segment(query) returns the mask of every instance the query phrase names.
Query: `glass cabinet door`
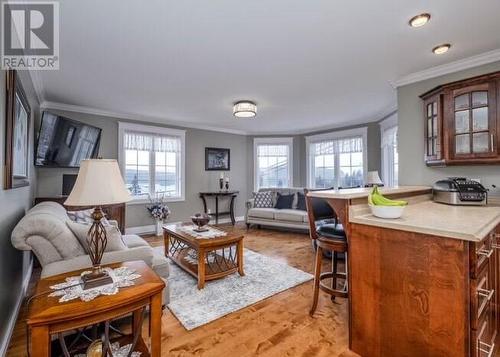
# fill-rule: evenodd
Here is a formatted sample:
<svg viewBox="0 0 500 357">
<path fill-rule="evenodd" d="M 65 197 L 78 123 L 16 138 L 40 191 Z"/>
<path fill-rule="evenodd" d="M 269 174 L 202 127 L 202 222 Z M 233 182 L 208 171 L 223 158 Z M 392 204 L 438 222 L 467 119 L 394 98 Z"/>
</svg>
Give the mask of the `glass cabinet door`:
<svg viewBox="0 0 500 357">
<path fill-rule="evenodd" d="M 441 158 L 441 143 L 440 134 L 441 130 L 440 125 L 440 118 L 438 110 L 439 105 L 438 102 L 438 96 L 430 98 L 424 102 L 425 120 L 425 136 L 426 158 L 428 160 L 435 160 Z"/>
<path fill-rule="evenodd" d="M 484 84 L 462 89 L 454 92 L 452 105 L 453 109 L 453 123 L 454 130 L 453 134 L 455 155 L 477 156 L 490 155 L 494 149 L 494 134 L 493 127 L 490 116 L 489 89 L 488 84 Z"/>
</svg>

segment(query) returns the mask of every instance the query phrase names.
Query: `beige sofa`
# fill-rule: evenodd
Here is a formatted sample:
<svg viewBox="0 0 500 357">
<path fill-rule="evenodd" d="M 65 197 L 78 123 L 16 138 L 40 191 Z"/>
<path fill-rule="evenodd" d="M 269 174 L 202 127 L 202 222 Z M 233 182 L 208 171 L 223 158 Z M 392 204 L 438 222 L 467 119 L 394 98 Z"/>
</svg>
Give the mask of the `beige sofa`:
<svg viewBox="0 0 500 357">
<path fill-rule="evenodd" d="M 254 199 L 249 199 L 246 204 L 247 210 L 245 219 L 247 226 L 253 225 L 275 227 L 301 230 L 308 231 L 309 229 L 307 212 L 302 210 L 294 209 L 259 208 L 254 207 Z M 271 191 L 276 194 L 278 192 L 283 195 L 292 194 L 299 192 L 303 193 L 303 188 L 262 188 L 258 191 Z M 293 207 L 296 207 L 296 198 Z"/>
<path fill-rule="evenodd" d="M 56 202 L 42 202 L 30 209 L 18 223 L 12 232 L 11 239 L 13 246 L 20 250 L 31 250 L 37 257 L 42 267 L 41 278 L 89 267 L 92 265 L 89 257 L 80 243 L 66 223 L 69 219 L 64 207 Z M 137 235 L 123 235 L 122 239 L 126 246 L 124 250 L 105 252 L 102 259 L 103 264 L 137 260 L 143 260 L 166 282 L 169 275 L 169 264 L 167 258 L 160 252 L 153 250 L 149 244 Z M 169 303 L 169 289 L 167 284 L 164 293 L 164 304 Z"/>
</svg>

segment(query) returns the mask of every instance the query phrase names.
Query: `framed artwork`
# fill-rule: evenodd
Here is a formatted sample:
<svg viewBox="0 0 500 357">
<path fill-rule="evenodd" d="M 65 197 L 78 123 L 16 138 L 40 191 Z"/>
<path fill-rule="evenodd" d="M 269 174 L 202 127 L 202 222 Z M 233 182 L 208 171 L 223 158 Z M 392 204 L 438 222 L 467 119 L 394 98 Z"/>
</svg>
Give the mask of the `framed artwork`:
<svg viewBox="0 0 500 357">
<path fill-rule="evenodd" d="M 5 156 L 4 189 L 10 189 L 29 185 L 29 162 L 28 158 L 30 154 L 29 147 L 29 135 L 31 110 L 25 94 L 24 90 L 15 70 L 9 70 L 6 74 L 6 105 Z"/>
<path fill-rule="evenodd" d="M 205 171 L 230 171 L 230 149 L 222 148 L 205 148 Z"/>
</svg>

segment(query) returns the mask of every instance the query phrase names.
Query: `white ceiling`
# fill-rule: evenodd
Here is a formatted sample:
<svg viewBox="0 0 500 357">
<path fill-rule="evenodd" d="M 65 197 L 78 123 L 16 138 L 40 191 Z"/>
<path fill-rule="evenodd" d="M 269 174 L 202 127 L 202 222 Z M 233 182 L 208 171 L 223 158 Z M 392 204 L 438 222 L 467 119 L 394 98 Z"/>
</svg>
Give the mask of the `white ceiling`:
<svg viewBox="0 0 500 357">
<path fill-rule="evenodd" d="M 396 108 L 396 93 L 390 82 L 414 72 L 500 48 L 500 0 L 442 0 L 438 1 L 390 0 L 366 1 L 299 0 L 167 0 L 106 0 L 65 1 L 60 1 L 60 71 L 39 71 L 39 88 L 44 101 L 91 108 L 141 119 L 228 129 L 252 134 L 269 133 L 305 132 L 320 128 L 341 126 L 377 120 Z M 232 103 L 242 99 L 254 100 L 258 105 L 258 116 L 254 119 L 237 119 L 232 116 Z M 431 23 L 415 30 L 407 25 L 408 18 L 422 12 L 431 12 Z M 433 47 L 445 41 L 453 44 L 448 54 L 437 56 L 430 52 Z"/>
</svg>

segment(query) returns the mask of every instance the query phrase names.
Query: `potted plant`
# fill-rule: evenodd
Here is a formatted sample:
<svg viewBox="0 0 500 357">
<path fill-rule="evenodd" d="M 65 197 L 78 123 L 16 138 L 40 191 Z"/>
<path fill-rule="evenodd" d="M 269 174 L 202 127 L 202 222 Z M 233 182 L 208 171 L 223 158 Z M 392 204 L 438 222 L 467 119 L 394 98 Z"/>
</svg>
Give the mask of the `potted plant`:
<svg viewBox="0 0 500 357">
<path fill-rule="evenodd" d="M 168 219 L 171 211 L 166 204 L 166 197 L 163 195 L 155 195 L 154 199 L 150 194 L 149 199 L 151 203 L 150 205 L 146 207 L 149 212 L 151 216 L 156 222 L 156 235 L 158 236 L 162 235 L 162 228 L 164 220 Z"/>
</svg>

